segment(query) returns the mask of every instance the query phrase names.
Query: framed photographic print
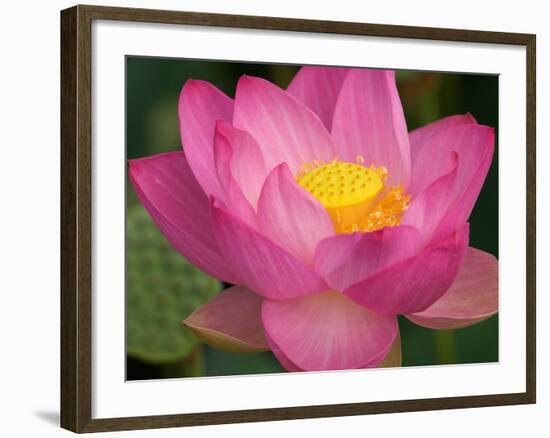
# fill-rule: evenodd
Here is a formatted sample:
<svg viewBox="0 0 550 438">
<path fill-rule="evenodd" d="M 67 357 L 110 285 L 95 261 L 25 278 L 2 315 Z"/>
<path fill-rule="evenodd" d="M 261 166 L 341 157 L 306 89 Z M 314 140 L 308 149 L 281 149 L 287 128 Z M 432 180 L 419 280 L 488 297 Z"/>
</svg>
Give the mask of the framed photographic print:
<svg viewBox="0 0 550 438">
<path fill-rule="evenodd" d="M 61 228 L 61 426 L 76 432 L 119 430 L 535 403 L 535 35 L 89 6 L 76 6 L 61 12 L 62 219 Z"/>
</svg>

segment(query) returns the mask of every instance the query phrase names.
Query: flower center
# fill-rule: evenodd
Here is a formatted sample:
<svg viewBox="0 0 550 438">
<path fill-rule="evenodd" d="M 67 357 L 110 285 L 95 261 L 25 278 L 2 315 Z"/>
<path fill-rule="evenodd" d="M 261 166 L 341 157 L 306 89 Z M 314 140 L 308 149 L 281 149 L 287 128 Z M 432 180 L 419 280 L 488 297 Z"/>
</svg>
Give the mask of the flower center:
<svg viewBox="0 0 550 438">
<path fill-rule="evenodd" d="M 366 167 L 362 164 L 365 160 L 359 155 L 356 163 L 342 162 L 336 159 L 329 163 L 316 161 L 312 164 L 304 164 L 295 177 L 299 185 L 308 191 L 326 208 L 332 219 L 337 233 L 348 233 L 356 231 L 372 231 L 389 226 L 398 225 L 402 214 L 408 206 L 410 196 L 404 196 L 402 186 L 388 187 L 384 185 L 388 175 L 387 169 L 382 166 L 377 168 L 373 165 Z"/>
</svg>

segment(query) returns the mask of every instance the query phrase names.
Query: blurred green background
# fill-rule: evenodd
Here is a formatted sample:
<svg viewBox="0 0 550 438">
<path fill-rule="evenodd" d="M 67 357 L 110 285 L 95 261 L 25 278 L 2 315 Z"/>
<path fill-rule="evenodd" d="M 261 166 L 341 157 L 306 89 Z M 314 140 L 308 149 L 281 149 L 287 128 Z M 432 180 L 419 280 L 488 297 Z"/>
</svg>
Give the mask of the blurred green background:
<svg viewBox="0 0 550 438">
<path fill-rule="evenodd" d="M 127 180 L 127 294 L 126 323 L 128 380 L 192 376 L 211 376 L 282 372 L 282 368 L 270 353 L 238 354 L 220 352 L 200 343 L 197 338 L 180 324 L 187 315 L 226 286 L 198 271 L 168 245 L 138 201 L 131 185 Z M 133 159 L 168 151 L 181 150 L 176 106 L 180 91 L 187 79 L 202 79 L 210 82 L 233 98 L 238 77 L 245 74 L 263 77 L 285 88 L 296 73 L 298 66 L 134 57 L 126 57 L 126 135 L 127 159 Z M 495 127 L 498 141 L 498 76 L 488 75 L 398 71 L 397 81 L 409 131 L 448 115 L 470 112 L 480 123 Z M 474 326 L 458 330 L 436 331 L 422 328 L 400 317 L 400 325 L 404 366 L 493 362 L 498 361 L 498 315 Z M 498 147 L 493 163 L 470 220 L 470 245 L 498 255 Z"/>
</svg>

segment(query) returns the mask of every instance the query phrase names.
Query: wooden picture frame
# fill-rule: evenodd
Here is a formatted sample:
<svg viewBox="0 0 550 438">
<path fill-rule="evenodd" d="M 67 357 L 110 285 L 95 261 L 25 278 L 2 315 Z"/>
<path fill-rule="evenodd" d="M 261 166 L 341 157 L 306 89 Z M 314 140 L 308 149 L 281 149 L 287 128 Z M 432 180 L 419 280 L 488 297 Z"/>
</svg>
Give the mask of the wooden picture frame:
<svg viewBox="0 0 550 438">
<path fill-rule="evenodd" d="M 62 11 L 61 16 L 61 426 L 75 432 L 92 432 L 230 423 L 266 421 L 474 407 L 536 403 L 535 238 L 536 205 L 535 108 L 535 59 L 536 35 L 526 34 L 355 23 L 187 12 L 118 8 L 79 5 Z M 526 392 L 519 393 L 341 404 L 182 414 L 93 419 L 92 414 L 92 291 L 91 258 L 92 236 L 92 155 L 91 151 L 92 113 L 91 71 L 92 67 L 91 27 L 94 20 L 107 20 L 300 32 L 483 43 L 524 46 L 526 50 L 526 91 L 527 198 L 526 331 Z"/>
</svg>

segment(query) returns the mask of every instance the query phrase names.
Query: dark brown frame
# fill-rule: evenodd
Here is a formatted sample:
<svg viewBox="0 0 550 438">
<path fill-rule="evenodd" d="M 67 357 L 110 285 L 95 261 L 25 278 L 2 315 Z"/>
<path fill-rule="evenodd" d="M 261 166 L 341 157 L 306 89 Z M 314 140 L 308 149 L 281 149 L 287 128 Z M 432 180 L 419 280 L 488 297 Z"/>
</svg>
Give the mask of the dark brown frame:
<svg viewBox="0 0 550 438">
<path fill-rule="evenodd" d="M 75 432 L 88 432 L 279 420 L 359 415 L 383 413 L 536 403 L 536 318 L 535 262 L 536 172 L 535 140 L 536 80 L 535 73 L 536 35 L 525 34 L 356 23 L 202 13 L 104 7 L 80 5 L 61 11 L 61 426 Z M 92 419 L 91 304 L 91 176 L 91 20 L 113 20 L 292 31 L 404 38 L 517 45 L 526 46 L 527 158 L 527 297 L 527 347 L 526 392 L 505 394 L 345 404 L 283 408 L 119 418 Z"/>
</svg>

